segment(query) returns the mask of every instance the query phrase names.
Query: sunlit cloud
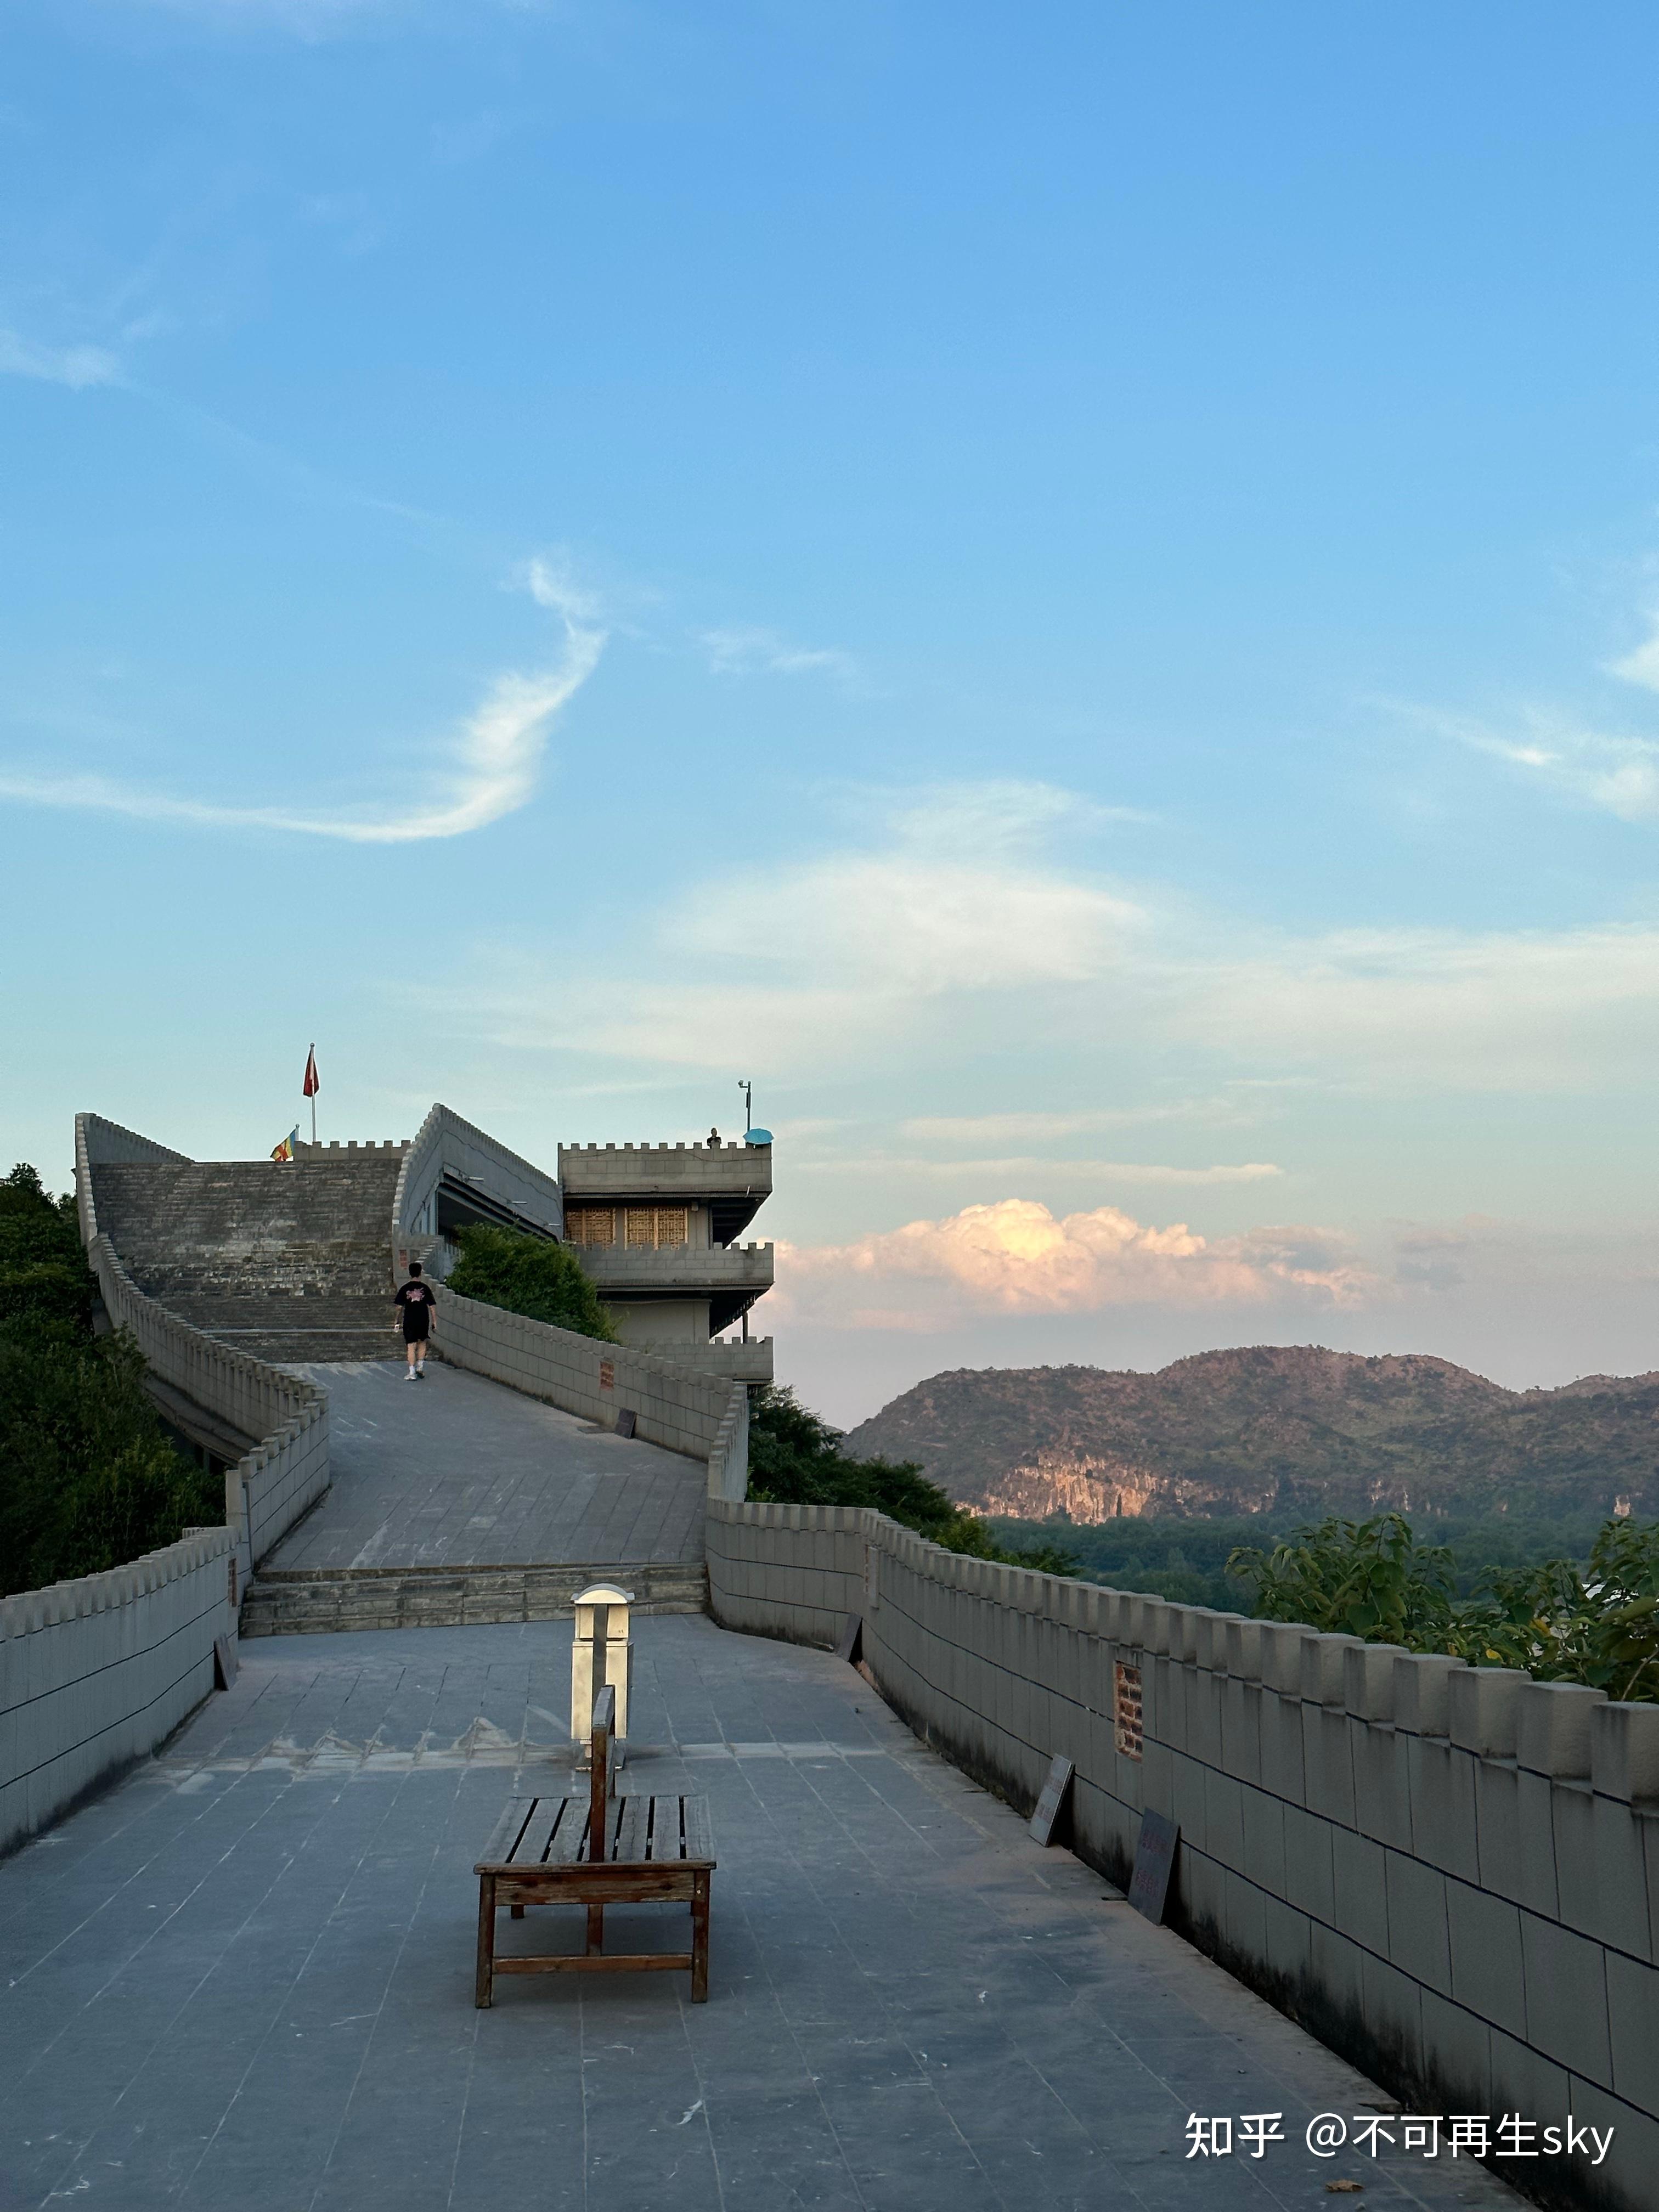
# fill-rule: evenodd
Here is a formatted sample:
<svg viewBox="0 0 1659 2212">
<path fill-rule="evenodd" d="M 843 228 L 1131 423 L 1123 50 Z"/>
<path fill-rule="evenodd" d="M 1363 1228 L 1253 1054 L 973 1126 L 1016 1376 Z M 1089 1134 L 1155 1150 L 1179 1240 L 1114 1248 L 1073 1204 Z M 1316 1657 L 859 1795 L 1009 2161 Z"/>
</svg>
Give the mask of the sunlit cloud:
<svg viewBox="0 0 1659 2212">
<path fill-rule="evenodd" d="M 378 810 L 298 810 L 267 805 L 222 803 L 151 790 L 88 772 L 37 774 L 0 767 L 0 795 L 40 805 L 116 813 L 140 820 L 196 827 L 260 830 L 368 844 L 398 844 L 459 836 L 485 827 L 524 806 L 534 793 L 553 720 L 596 668 L 606 639 L 585 612 L 590 603 L 547 565 L 533 562 L 526 572 L 524 585 L 538 604 L 557 615 L 564 631 L 564 651 L 556 666 L 534 675 L 510 673 L 499 677 L 454 739 L 449 766 L 434 777 L 431 794 L 413 806 Z"/>
<path fill-rule="evenodd" d="M 970 1206 L 942 1219 L 920 1219 L 841 1245 L 784 1246 L 777 1257 L 782 1300 L 794 1312 L 853 1328 L 884 1323 L 922 1328 L 966 1315 L 1082 1313 L 1121 1305 L 1248 1306 L 1294 1296 L 1326 1308 L 1387 1294 L 1388 1287 L 1337 1231 L 1303 1226 L 1257 1228 L 1242 1236 L 1208 1240 L 1183 1224 L 1152 1227 L 1110 1206 L 1057 1217 L 1040 1202 L 1012 1198 Z"/>
</svg>

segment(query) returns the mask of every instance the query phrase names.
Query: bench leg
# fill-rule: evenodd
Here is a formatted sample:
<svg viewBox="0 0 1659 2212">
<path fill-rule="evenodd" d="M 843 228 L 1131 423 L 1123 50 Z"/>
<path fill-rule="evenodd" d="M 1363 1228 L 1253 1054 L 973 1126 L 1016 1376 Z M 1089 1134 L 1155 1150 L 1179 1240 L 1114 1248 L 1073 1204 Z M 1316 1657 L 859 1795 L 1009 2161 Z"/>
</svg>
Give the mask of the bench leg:
<svg viewBox="0 0 1659 2212">
<path fill-rule="evenodd" d="M 599 1954 L 603 1948 L 603 1924 L 604 1907 L 599 1905 L 589 1905 L 586 1908 L 586 1951 L 589 1956 Z"/>
<path fill-rule="evenodd" d="M 495 1881 L 494 1875 L 480 1875 L 475 2002 L 479 2008 L 490 2008 L 493 1999 L 493 1962 L 495 1942 Z"/>
<path fill-rule="evenodd" d="M 514 1919 L 522 1919 L 525 1912 L 525 1907 L 522 1902 L 514 1902 L 510 1908 L 511 1917 Z"/>
<path fill-rule="evenodd" d="M 706 2002 L 708 1998 L 709 1922 L 711 1881 L 705 1872 L 696 1878 L 691 1909 L 693 1939 L 692 1948 L 691 1998 L 694 2002 Z"/>
</svg>

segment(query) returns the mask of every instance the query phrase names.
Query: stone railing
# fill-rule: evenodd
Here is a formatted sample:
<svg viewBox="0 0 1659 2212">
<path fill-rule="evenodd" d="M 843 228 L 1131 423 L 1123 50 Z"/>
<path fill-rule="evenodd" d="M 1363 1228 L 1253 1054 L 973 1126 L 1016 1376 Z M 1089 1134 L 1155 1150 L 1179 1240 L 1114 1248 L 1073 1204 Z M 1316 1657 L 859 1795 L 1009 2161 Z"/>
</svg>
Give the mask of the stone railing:
<svg viewBox="0 0 1659 2212">
<path fill-rule="evenodd" d="M 81 1115 L 76 1123 L 77 1207 L 91 1264 L 112 1326 L 131 1330 L 151 1371 L 243 1437 L 259 1440 L 244 1457 L 226 1470 L 226 1522 L 234 1533 L 239 1578 L 245 1584 L 261 1559 L 329 1486 L 329 1413 L 326 1392 L 207 1337 L 137 1287 L 107 1237 L 98 1230 L 92 1169 L 97 1164 L 134 1158 L 184 1158 L 91 1115 Z"/>
<path fill-rule="evenodd" d="M 90 1114 L 76 1123 L 76 1189 L 80 1224 L 111 1323 L 131 1331 L 152 1372 L 240 1435 L 261 1440 L 225 1474 L 226 1525 L 198 1532 L 126 1565 L 0 1601 L 0 1850 L 34 1832 L 125 1765 L 153 1750 L 214 1686 L 214 1638 L 235 1633 L 239 1595 L 255 1565 L 329 1486 L 329 1416 L 325 1393 L 214 1341 L 139 1290 L 96 1220 L 94 1165 L 184 1158 Z"/>
<path fill-rule="evenodd" d="M 1145 1808 L 1179 1822 L 1181 1834 L 1167 1917 L 1185 1935 L 1421 2112 L 1504 2114 L 1615 2130 L 1606 2160 L 1515 2160 L 1514 2178 L 1585 2207 L 1650 2208 L 1659 2147 L 1659 1705 L 1611 1703 L 1599 1692 L 993 1565 L 945 1552 L 872 1511 L 736 1504 L 712 1501 L 706 1541 L 712 1611 L 728 1627 L 825 1645 L 858 1613 L 864 1658 L 882 1692 L 929 1742 L 1023 1808 L 1031 1805 L 1054 1755 L 1071 1759 L 1073 1848 L 1114 1881 L 1127 1879 Z"/>
<path fill-rule="evenodd" d="M 624 1288 L 647 1292 L 707 1288 L 715 1290 L 770 1289 L 774 1280 L 774 1246 L 769 1243 L 725 1246 L 686 1244 L 662 1247 L 585 1246 L 579 1251 L 582 1267 L 600 1291 Z"/>
<path fill-rule="evenodd" d="M 230 1592 L 232 1531 L 216 1528 L 195 1533 L 121 1567 L 0 1601 L 0 1851 L 15 1847 L 160 1743 L 214 1687 L 214 1640 L 236 1632 Z"/>
<path fill-rule="evenodd" d="M 748 1397 L 744 1384 L 693 1372 L 657 1355 L 599 1340 L 445 1291 L 439 1304 L 434 1346 L 440 1358 L 611 1428 L 620 1409 L 632 1410 L 638 1437 L 707 1462 L 710 1498 L 742 1498 L 747 1486 Z"/>
</svg>

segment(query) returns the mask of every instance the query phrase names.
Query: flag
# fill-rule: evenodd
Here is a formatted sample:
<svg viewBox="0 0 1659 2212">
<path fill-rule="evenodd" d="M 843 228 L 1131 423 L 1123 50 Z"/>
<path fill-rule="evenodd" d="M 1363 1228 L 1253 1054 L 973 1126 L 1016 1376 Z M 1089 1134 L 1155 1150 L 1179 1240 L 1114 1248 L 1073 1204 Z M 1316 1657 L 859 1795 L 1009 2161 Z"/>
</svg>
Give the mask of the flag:
<svg viewBox="0 0 1659 2212">
<path fill-rule="evenodd" d="M 307 1066 L 302 1085 L 302 1096 L 307 1099 L 314 1097 L 320 1089 L 320 1084 L 314 1057 L 314 1044 L 309 1048 Z"/>
<path fill-rule="evenodd" d="M 294 1161 L 300 1133 L 297 1124 L 292 1132 L 274 1148 L 270 1155 L 272 1161 L 277 1163 L 290 1163 Z"/>
</svg>

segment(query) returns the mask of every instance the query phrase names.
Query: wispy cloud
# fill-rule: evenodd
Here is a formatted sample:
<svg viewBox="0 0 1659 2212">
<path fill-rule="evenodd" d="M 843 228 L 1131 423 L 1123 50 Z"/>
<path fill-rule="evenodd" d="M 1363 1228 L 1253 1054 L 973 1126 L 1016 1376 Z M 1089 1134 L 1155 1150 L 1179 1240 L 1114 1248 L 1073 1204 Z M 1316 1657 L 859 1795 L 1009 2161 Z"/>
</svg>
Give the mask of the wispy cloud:
<svg viewBox="0 0 1659 2212">
<path fill-rule="evenodd" d="M 1097 1085 L 1121 1064 L 1188 1065 L 1210 1083 L 1383 1094 L 1571 1091 L 1634 1074 L 1659 1054 L 1659 927 L 1630 923 L 1549 932 L 1392 928 L 1288 933 L 1224 912 L 1204 913 L 1157 886 L 1128 887 L 1055 858 L 1042 825 L 1064 825 L 1065 812 L 1048 787 L 1000 784 L 893 799 L 884 830 L 866 842 L 773 866 L 724 870 L 665 900 L 630 950 L 611 945 L 604 987 L 571 979 L 566 960 L 499 940 L 478 950 L 476 969 L 440 989 L 456 1018 L 509 1044 L 663 1066 L 723 1066 L 737 1036 L 758 1074 L 884 1067 L 927 1071 L 928 1089 L 967 1060 L 1001 1062 L 1015 1097 L 1056 1066 L 1071 1091 L 1083 1066 Z M 907 1128 L 928 1152 L 961 1146 L 1021 1158 L 1118 1120 L 1108 1108 L 1099 1116 L 1020 1111 L 969 1119 L 960 1131 L 924 1120 Z"/>
<path fill-rule="evenodd" d="M 739 626 L 705 630 L 698 634 L 712 671 L 720 675 L 743 675 L 759 673 L 793 675 L 822 673 L 846 679 L 857 673 L 853 657 L 838 649 L 805 647 L 795 644 L 769 629 L 754 626 Z"/>
<path fill-rule="evenodd" d="M 1182 1224 L 1150 1227 L 1112 1206 L 1057 1217 L 1039 1202 L 1009 1199 L 971 1206 L 943 1219 L 920 1219 L 841 1245 L 782 1247 L 780 1253 L 781 1295 L 793 1310 L 853 1328 L 883 1324 L 923 1328 L 970 1314 L 1078 1313 L 1128 1304 L 1249 1305 L 1290 1294 L 1328 1308 L 1388 1293 L 1387 1282 L 1364 1264 L 1346 1238 L 1334 1231 L 1304 1226 L 1262 1227 L 1237 1237 L 1210 1241 Z"/>
<path fill-rule="evenodd" d="M 1063 1111 L 1021 1110 L 969 1115 L 912 1116 L 900 1124 L 902 1135 L 933 1146 L 1056 1142 L 1147 1123 L 1191 1122 L 1210 1125 L 1250 1119 L 1235 1100 L 1206 1097 L 1120 1109 L 1095 1109 Z"/>
<path fill-rule="evenodd" d="M 523 584 L 538 603 L 557 616 L 564 630 L 564 651 L 557 666 L 534 675 L 508 674 L 500 677 L 458 735 L 452 765 L 424 803 L 403 810 L 307 811 L 272 805 L 214 803 L 144 789 L 93 774 L 43 775 L 0 769 L 0 794 L 40 805 L 114 812 L 144 820 L 204 827 L 265 830 L 368 844 L 397 844 L 459 836 L 487 826 L 526 805 L 534 790 L 553 720 L 596 668 L 606 639 L 593 622 L 589 600 L 549 566 L 536 562 L 526 572 Z"/>
<path fill-rule="evenodd" d="M 120 365 L 116 356 L 103 348 L 84 344 L 55 349 L 32 341 L 9 329 L 0 329 L 0 372 L 60 385 L 76 390 L 117 383 L 120 377 Z"/>
<path fill-rule="evenodd" d="M 1460 732 L 1467 743 L 1550 785 L 1567 797 L 1635 824 L 1659 821 L 1659 744 L 1633 737 L 1609 735 L 1557 722 L 1535 712 L 1528 715 L 1529 733 L 1522 738 L 1504 737 L 1485 730 L 1465 728 Z"/>
<path fill-rule="evenodd" d="M 798 1157 L 792 1148 L 793 1173 L 811 1172 L 814 1167 L 838 1175 L 902 1173 L 908 1178 L 957 1182 L 970 1177 L 980 1184 L 1061 1177 L 1068 1185 L 1081 1182 L 1195 1188 L 1250 1183 L 1281 1177 L 1285 1170 L 1273 1163 L 1257 1162 L 1191 1166 L 1157 1163 L 1121 1162 L 1030 1154 L 979 1158 L 941 1157 L 935 1153 L 849 1152 L 823 1156 L 817 1161 Z"/>
</svg>

